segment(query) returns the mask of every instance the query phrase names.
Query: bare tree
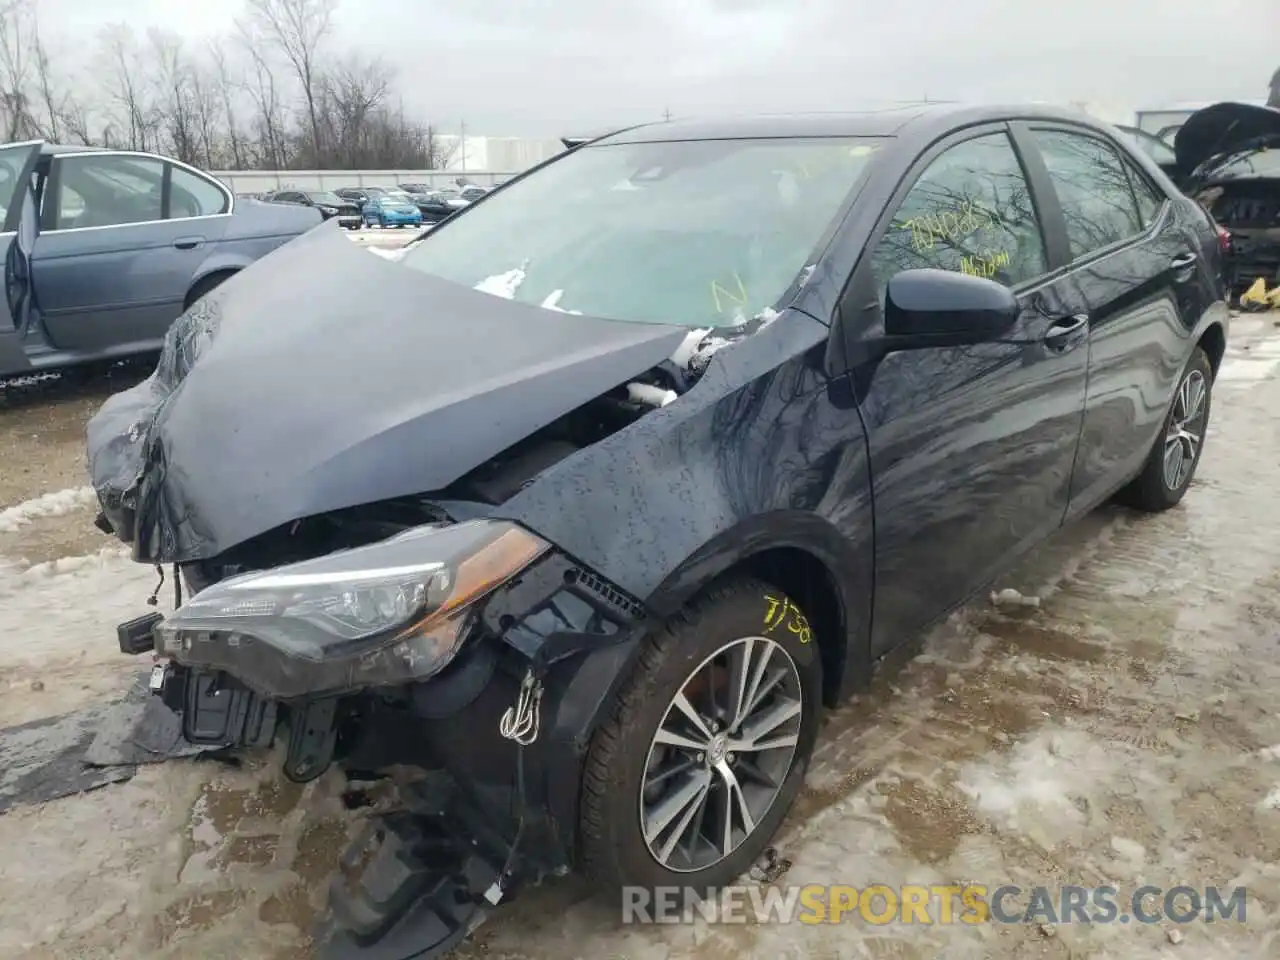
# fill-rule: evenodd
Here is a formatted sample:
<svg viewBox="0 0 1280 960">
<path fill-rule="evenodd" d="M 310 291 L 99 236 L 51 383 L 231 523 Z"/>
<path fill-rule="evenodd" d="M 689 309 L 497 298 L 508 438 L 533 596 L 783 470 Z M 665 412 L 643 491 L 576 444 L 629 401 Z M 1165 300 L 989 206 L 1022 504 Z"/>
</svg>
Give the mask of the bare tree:
<svg viewBox="0 0 1280 960">
<path fill-rule="evenodd" d="M 264 36 L 281 51 L 291 66 L 300 86 L 309 123 L 309 162 L 320 167 L 324 153 L 319 103 L 321 89 L 318 62 L 320 45 L 330 32 L 336 0 L 246 0 L 251 17 Z"/>
<path fill-rule="evenodd" d="M 237 24 L 238 36 L 241 48 L 249 62 L 251 78 L 246 88 L 257 109 L 256 123 L 258 138 L 258 162 L 267 169 L 280 169 L 286 167 L 288 158 L 284 119 L 282 113 L 282 99 L 277 88 L 274 72 L 249 24 L 242 21 Z"/>
<path fill-rule="evenodd" d="M 111 106 L 123 116 L 119 118 L 126 136 L 123 144 L 131 149 L 148 150 L 153 145 L 158 124 L 158 112 L 153 97 L 153 81 L 139 70 L 144 62 L 134 33 L 126 23 L 105 25 L 101 34 L 105 72 L 108 79 L 108 96 Z"/>
<path fill-rule="evenodd" d="M 439 135 L 434 125 L 427 125 L 424 131 L 423 151 L 425 160 L 425 168 L 432 170 L 446 169 L 451 165 L 462 145 L 459 139 L 455 137 L 443 137 Z"/>
<path fill-rule="evenodd" d="M 144 36 L 125 23 L 104 24 L 88 69 L 57 57 L 38 16 L 37 0 L 0 0 L 0 134 L 9 140 L 39 137 L 85 144 L 158 151 L 207 168 L 278 169 L 311 167 L 429 169 L 447 167 L 458 149 L 457 137 L 441 135 L 431 123 L 408 116 L 397 95 L 394 72 L 381 60 L 357 56 L 329 58 L 325 49 L 337 0 L 243 0 L 245 13 L 230 32 L 198 48 L 171 31 L 148 30 Z"/>
<path fill-rule="evenodd" d="M 341 63 L 323 76 L 319 111 L 325 130 L 325 141 L 329 146 L 325 164 L 334 163 L 357 168 L 370 160 L 371 146 L 367 141 L 371 119 L 389 93 L 391 73 L 380 61 L 365 62 L 353 58 Z"/>
<path fill-rule="evenodd" d="M 9 141 L 28 138 L 35 135 L 35 126 L 30 110 L 29 86 L 31 81 L 32 61 L 28 47 L 32 38 L 34 18 L 32 8 L 21 0 L 10 0 L 0 8 L 0 108 L 3 112 L 5 139 Z"/>
<path fill-rule="evenodd" d="M 155 58 L 157 73 L 157 101 L 170 148 L 178 160 L 193 164 L 199 162 L 198 121 L 194 90 L 194 68 L 187 60 L 181 36 L 152 28 L 149 32 L 150 51 Z"/>
<path fill-rule="evenodd" d="M 238 95 L 243 88 L 232 80 L 226 45 L 219 37 L 211 42 L 209 50 L 213 71 L 214 82 L 217 89 L 217 97 L 226 125 L 227 148 L 232 167 L 236 169 L 243 169 L 246 161 L 243 142 L 237 117 Z"/>
<path fill-rule="evenodd" d="M 42 121 L 44 137 L 55 142 L 61 140 L 64 127 L 68 126 L 68 110 L 71 105 L 70 94 L 54 80 L 51 57 L 44 43 L 38 20 L 33 17 L 32 36 L 36 91 L 43 116 Z"/>
</svg>

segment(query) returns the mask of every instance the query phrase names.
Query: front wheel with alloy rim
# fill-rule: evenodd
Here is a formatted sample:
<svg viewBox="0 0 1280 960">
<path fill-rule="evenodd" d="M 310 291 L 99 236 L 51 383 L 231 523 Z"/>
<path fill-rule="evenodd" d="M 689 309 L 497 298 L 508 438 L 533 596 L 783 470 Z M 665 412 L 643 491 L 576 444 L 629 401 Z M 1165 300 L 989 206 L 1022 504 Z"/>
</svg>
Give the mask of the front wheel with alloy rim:
<svg viewBox="0 0 1280 960">
<path fill-rule="evenodd" d="M 579 827 L 585 872 L 607 888 L 681 886 L 703 891 L 727 885 L 760 858 L 800 790 L 816 735 L 821 704 L 821 662 L 817 643 L 803 610 L 782 592 L 757 580 L 741 578 L 712 589 L 644 641 L 634 670 L 615 703 L 612 714 L 594 735 L 585 763 Z"/>
<path fill-rule="evenodd" d="M 1169 509 L 1180 502 L 1191 482 L 1200 459 L 1210 415 L 1213 369 L 1205 350 L 1197 347 L 1182 374 L 1163 427 L 1139 476 L 1117 496 L 1120 501 L 1137 509 L 1153 512 Z"/>
</svg>

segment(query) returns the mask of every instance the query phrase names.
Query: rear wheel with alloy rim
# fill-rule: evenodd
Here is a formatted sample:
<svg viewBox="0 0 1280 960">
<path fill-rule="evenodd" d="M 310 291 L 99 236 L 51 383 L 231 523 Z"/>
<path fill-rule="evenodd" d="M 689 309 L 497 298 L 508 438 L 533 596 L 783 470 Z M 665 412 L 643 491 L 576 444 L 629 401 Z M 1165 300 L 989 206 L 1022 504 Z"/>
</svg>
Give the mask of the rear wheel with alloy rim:
<svg viewBox="0 0 1280 960">
<path fill-rule="evenodd" d="M 781 592 L 753 579 L 741 579 L 713 589 L 645 641 L 633 674 L 626 683 L 610 717 L 594 736 L 585 764 L 580 829 L 585 871 L 607 887 L 684 885 L 702 891 L 730 883 L 762 855 L 800 789 L 816 735 L 821 697 L 821 666 L 818 647 L 803 611 Z"/>
<path fill-rule="evenodd" d="M 1170 406 L 1163 429 L 1157 439 L 1139 476 L 1117 496 L 1119 500 L 1138 509 L 1153 512 L 1168 509 L 1180 502 L 1192 480 L 1202 452 L 1210 414 L 1213 374 L 1212 366 L 1206 353 L 1197 347 L 1182 375 Z"/>
</svg>

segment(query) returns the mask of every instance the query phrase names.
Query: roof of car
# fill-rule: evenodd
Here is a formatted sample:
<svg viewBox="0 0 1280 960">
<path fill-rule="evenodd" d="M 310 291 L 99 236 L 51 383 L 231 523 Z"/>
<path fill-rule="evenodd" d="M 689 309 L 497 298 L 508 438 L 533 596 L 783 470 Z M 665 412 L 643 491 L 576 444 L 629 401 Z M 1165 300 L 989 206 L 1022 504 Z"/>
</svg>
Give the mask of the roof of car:
<svg viewBox="0 0 1280 960">
<path fill-rule="evenodd" d="M 957 124 L 1014 117 L 1090 121 L 1084 114 L 1047 104 L 983 105 L 930 101 L 843 113 L 804 113 L 661 121 L 619 130 L 602 138 L 601 143 L 649 142 L 715 139 L 747 139 L 761 137 L 892 137 L 916 122 L 949 119 Z"/>
</svg>

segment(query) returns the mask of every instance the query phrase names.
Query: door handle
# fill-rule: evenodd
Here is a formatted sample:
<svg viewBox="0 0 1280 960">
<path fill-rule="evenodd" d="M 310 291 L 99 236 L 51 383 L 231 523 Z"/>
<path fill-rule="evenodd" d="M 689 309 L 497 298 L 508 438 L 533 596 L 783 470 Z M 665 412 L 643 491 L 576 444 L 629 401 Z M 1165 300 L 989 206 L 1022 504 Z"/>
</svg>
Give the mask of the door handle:
<svg viewBox="0 0 1280 960">
<path fill-rule="evenodd" d="M 182 237 L 174 240 L 172 245 L 177 249 L 184 250 L 189 250 L 199 248 L 204 242 L 204 237 Z"/>
<path fill-rule="evenodd" d="M 1086 327 L 1089 322 L 1089 316 L 1085 314 L 1079 314 L 1064 318 L 1054 322 L 1045 335 L 1044 339 L 1048 344 L 1055 346 L 1060 344 L 1072 335 Z"/>
<path fill-rule="evenodd" d="M 1197 259 L 1196 254 L 1192 252 L 1180 255 L 1173 258 L 1170 262 L 1170 267 L 1175 274 L 1176 278 L 1180 280 L 1184 280 L 1190 277 L 1192 269 L 1196 263 Z"/>
</svg>

